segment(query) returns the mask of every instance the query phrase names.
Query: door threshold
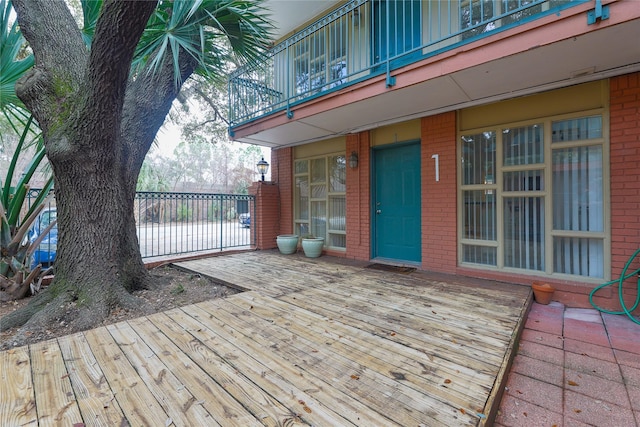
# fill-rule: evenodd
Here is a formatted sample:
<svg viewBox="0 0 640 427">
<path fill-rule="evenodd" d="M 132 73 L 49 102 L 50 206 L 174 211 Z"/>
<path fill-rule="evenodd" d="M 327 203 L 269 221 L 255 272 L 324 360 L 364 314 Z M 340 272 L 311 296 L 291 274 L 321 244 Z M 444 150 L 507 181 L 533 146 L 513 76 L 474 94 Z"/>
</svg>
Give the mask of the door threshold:
<svg viewBox="0 0 640 427">
<path fill-rule="evenodd" d="M 411 267 L 419 269 L 422 263 L 418 261 L 409 261 L 393 259 L 381 257 L 376 257 L 371 259 L 370 258 L 370 262 L 385 264 L 393 266 L 404 267 Z"/>
</svg>

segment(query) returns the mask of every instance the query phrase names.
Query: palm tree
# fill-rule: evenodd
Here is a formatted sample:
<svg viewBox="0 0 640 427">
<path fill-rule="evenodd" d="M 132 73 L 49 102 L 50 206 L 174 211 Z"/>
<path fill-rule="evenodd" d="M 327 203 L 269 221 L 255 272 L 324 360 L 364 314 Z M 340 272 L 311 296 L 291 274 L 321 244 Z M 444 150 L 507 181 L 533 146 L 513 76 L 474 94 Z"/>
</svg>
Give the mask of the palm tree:
<svg viewBox="0 0 640 427">
<path fill-rule="evenodd" d="M 39 265 L 31 270 L 31 254 L 48 232 L 50 227 L 32 243 L 25 236 L 29 228 L 46 204 L 46 198 L 53 184 L 53 178 L 49 179 L 35 201 L 26 210 L 24 203 L 29 187 L 29 182 L 42 161 L 45 153 L 39 129 L 30 114 L 15 94 L 15 82 L 32 67 L 34 62 L 33 55 L 24 50 L 26 43 L 18 28 L 17 23 L 12 17 L 13 9 L 10 1 L 1 0 L 0 8 L 0 109 L 10 127 L 20 138 L 0 189 L 0 300 L 21 298 L 39 289 L 43 277 L 47 271 L 43 271 Z M 36 144 L 36 152 L 16 183 L 12 186 L 18 163 L 24 148 Z"/>
</svg>

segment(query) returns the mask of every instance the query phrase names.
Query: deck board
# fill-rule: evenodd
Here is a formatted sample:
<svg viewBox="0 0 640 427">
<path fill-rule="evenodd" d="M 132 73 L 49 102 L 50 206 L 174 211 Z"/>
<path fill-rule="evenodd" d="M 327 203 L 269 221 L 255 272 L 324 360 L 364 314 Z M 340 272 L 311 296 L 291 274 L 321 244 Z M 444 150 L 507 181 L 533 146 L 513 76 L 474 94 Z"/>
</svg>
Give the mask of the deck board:
<svg viewBox="0 0 640 427">
<path fill-rule="evenodd" d="M 147 387 L 128 360 L 109 332 L 105 327 L 96 329 L 85 332 L 85 336 L 98 364 L 99 364 L 110 387 L 113 398 L 121 408 L 130 425 L 165 425 L 169 417 L 162 406 L 158 402 L 151 391 Z"/>
<path fill-rule="evenodd" d="M 71 425 L 83 422 L 80 413 L 63 359 L 60 349 L 55 340 L 48 340 L 29 346 L 34 391 L 36 398 L 36 404 L 39 425 L 48 426 Z M 36 396 L 48 394 L 49 399 L 38 399 Z"/>
<path fill-rule="evenodd" d="M 196 306 L 189 306 L 184 308 L 183 314 L 172 312 L 167 313 L 172 317 L 189 326 L 196 337 L 200 337 L 206 345 L 220 353 L 226 360 L 251 381 L 288 408 L 291 414 L 291 419 L 307 424 L 316 425 L 348 425 L 342 416 L 318 404 L 317 400 L 313 394 L 315 388 L 310 389 L 307 381 L 301 379 L 295 367 L 278 357 L 274 357 L 275 353 L 269 349 L 261 348 L 240 332 L 233 328 L 233 323 L 228 323 L 229 317 L 222 321 Z M 251 337 L 256 338 L 255 334 L 251 332 Z"/>
<path fill-rule="evenodd" d="M 327 257 L 308 259 L 299 255 L 283 256 L 273 251 L 256 251 L 183 262 L 177 265 L 246 291 L 223 299 L 212 300 L 0 353 L 0 426 L 65 424 L 110 425 L 332 426 L 484 425 L 492 421 L 512 352 L 532 297 L 528 288 L 420 272 L 401 274 L 365 268 L 365 264 Z"/>
<path fill-rule="evenodd" d="M 261 354 L 261 358 L 268 358 L 272 366 L 275 361 L 281 365 L 277 369 L 285 367 L 289 374 L 286 378 L 300 388 L 307 387 L 304 391 L 310 394 L 314 400 L 302 399 L 311 408 L 319 406 L 332 410 L 355 425 L 378 425 L 382 418 L 372 410 L 366 395 L 367 388 L 375 385 L 352 377 L 362 369 L 361 365 L 342 357 L 332 349 L 324 349 L 322 343 L 283 328 L 268 320 L 262 319 L 243 309 L 238 310 L 230 304 L 212 302 L 195 305 L 210 315 L 238 331 L 249 331 L 248 339 L 254 353 Z M 394 425 L 388 420 L 384 420 L 385 425 Z M 347 425 L 344 420 L 336 425 Z M 324 390 L 331 390 L 329 394 Z M 375 397 L 374 393 L 368 395 Z"/>
<path fill-rule="evenodd" d="M 389 416 L 398 425 L 416 425 L 427 420 L 432 425 L 445 425 L 460 424 L 460 418 L 454 410 L 444 414 L 439 409 L 448 402 L 436 394 L 438 386 L 432 384 L 427 389 L 412 386 L 411 382 L 415 380 L 423 386 L 429 381 L 421 381 L 420 375 L 409 373 L 406 366 L 394 366 L 394 360 L 400 350 L 385 352 L 378 349 L 383 339 L 376 340 L 371 335 L 363 349 L 353 345 L 341 345 L 341 342 L 356 341 L 353 332 L 349 331 L 333 339 L 328 338 L 325 333 L 315 331 L 305 323 L 296 328 L 295 321 L 290 322 L 284 319 L 283 326 L 277 326 L 280 313 L 268 313 L 265 319 L 253 314 L 263 302 L 259 296 L 252 301 L 256 304 L 250 311 L 243 308 L 231 308 L 229 304 L 212 302 L 207 304 L 211 309 L 207 311 L 229 323 L 235 318 L 244 318 L 246 323 L 237 325 L 238 330 L 258 331 L 250 336 L 252 342 L 259 344 L 262 350 L 276 353 L 278 357 L 298 366 L 304 373 L 300 376 L 329 380 L 321 388 L 330 387 L 345 394 L 344 396 L 355 395 L 359 401 L 367 405 L 369 412 L 384 414 L 389 405 L 389 394 L 396 400 L 405 403 Z M 431 394 L 431 399 L 421 399 L 425 392 Z M 287 311 L 298 313 L 295 307 L 289 306 Z M 417 355 L 422 361 L 428 358 L 424 355 Z M 335 405 L 332 399 L 324 404 Z M 473 421 L 464 424 L 473 425 Z M 416 419 L 415 414 L 421 414 Z"/>
<path fill-rule="evenodd" d="M 125 419 L 123 412 L 113 395 L 107 383 L 99 363 L 94 356 L 86 338 L 83 333 L 78 333 L 57 339 L 64 360 L 79 408 L 83 418 L 91 421 L 84 424 L 91 425 L 106 426 L 121 425 Z"/>
<path fill-rule="evenodd" d="M 477 378 L 482 372 L 474 367 L 468 367 L 450 361 L 438 354 L 419 347 L 406 345 L 403 332 L 392 332 L 385 335 L 364 330 L 360 325 L 342 321 L 337 322 L 329 318 L 300 310 L 294 310 L 281 303 L 281 311 L 274 310 L 274 306 L 277 302 L 272 302 L 269 310 L 260 309 L 260 301 L 254 300 L 256 304 L 254 311 L 275 324 L 292 331 L 299 337 L 305 337 L 318 346 L 330 348 L 334 352 L 357 361 L 367 359 L 366 366 L 391 379 L 401 377 L 404 384 L 409 384 L 414 388 L 433 395 L 443 394 L 446 379 L 456 379 L 445 385 L 449 395 L 444 399 L 447 403 L 453 402 L 464 406 L 478 392 L 471 387 L 472 382 L 459 380 L 468 377 Z M 424 347 L 429 344 L 419 343 Z M 476 406 L 483 402 L 477 401 Z"/>
<path fill-rule="evenodd" d="M 216 388 L 221 387 L 228 395 L 244 407 L 251 416 L 247 417 L 239 417 L 235 423 L 235 413 L 225 413 L 225 418 L 219 422 L 229 421 L 235 425 L 253 425 L 256 419 L 261 425 L 270 426 L 284 425 L 286 421 L 291 419 L 291 413 L 277 401 L 262 389 L 258 387 L 215 350 L 220 350 L 215 346 L 209 347 L 207 342 L 211 340 L 210 336 L 201 333 L 204 327 L 178 309 L 169 312 L 156 314 L 148 318 L 169 339 L 181 350 L 188 354 L 192 363 L 201 369 L 204 374 L 200 379 L 203 383 L 203 387 L 211 389 L 209 398 L 220 402 L 223 393 Z M 198 339 L 198 335 L 204 338 L 204 342 Z"/>
<path fill-rule="evenodd" d="M 35 425 L 37 422 L 37 415 L 35 403 L 35 398 L 31 373 L 31 364 L 28 347 L 20 347 L 1 352 L 0 361 L 0 425 L 5 426 L 12 426 Z"/>
<path fill-rule="evenodd" d="M 107 326 L 108 330 L 146 386 L 165 409 L 171 420 L 178 425 L 219 425 L 211 416 L 201 404 L 197 404 L 197 400 L 186 386 L 174 375 L 172 366 L 167 366 L 160 358 L 161 354 L 156 354 L 134 330 L 128 321 Z"/>
<path fill-rule="evenodd" d="M 342 320 L 347 318 L 361 322 L 361 329 L 380 334 L 388 334 L 404 332 L 403 336 L 421 346 L 426 338 L 433 351 L 448 352 L 455 356 L 459 351 L 465 352 L 462 357 L 466 360 L 469 356 L 482 364 L 496 366 L 502 363 L 502 357 L 494 350 L 496 346 L 504 348 L 507 330 L 497 325 L 486 333 L 466 324 L 460 324 L 454 315 L 442 315 L 443 310 L 439 305 L 438 312 L 434 313 L 433 306 L 419 308 L 413 307 L 407 302 L 396 308 L 358 301 L 354 295 L 337 300 L 328 296 L 322 291 L 317 290 L 304 293 L 300 304 L 305 304 L 308 308 L 328 317 L 337 317 Z M 298 301 L 300 296 L 283 296 L 284 301 Z M 307 304 L 304 299 L 315 301 L 314 307 Z M 409 316 L 403 307 L 411 310 Z"/>
</svg>

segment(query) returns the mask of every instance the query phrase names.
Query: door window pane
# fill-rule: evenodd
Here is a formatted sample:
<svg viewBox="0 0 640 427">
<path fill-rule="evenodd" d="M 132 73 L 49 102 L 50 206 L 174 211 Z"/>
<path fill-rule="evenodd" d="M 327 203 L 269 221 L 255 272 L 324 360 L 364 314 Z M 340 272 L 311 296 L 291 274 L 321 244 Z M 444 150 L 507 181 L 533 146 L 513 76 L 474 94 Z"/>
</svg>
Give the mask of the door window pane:
<svg viewBox="0 0 640 427">
<path fill-rule="evenodd" d="M 463 208 L 463 235 L 465 239 L 484 240 L 496 240 L 496 202 L 495 197 L 491 194 L 486 194 L 484 190 L 475 190 L 473 191 L 464 191 L 463 194 L 464 203 Z"/>
<path fill-rule="evenodd" d="M 312 193 L 311 197 L 315 199 L 321 198 L 325 198 L 327 193 L 326 190 L 326 185 L 324 184 L 315 184 L 311 187 L 312 189 Z"/>
<path fill-rule="evenodd" d="M 329 233 L 329 237 L 328 246 L 343 248 L 347 247 L 346 246 L 346 235 L 344 234 L 337 234 Z"/>
<path fill-rule="evenodd" d="M 604 231 L 603 208 L 602 146 L 587 146 L 553 151 L 553 201 L 554 205 L 553 226 L 555 230 L 589 231 Z"/>
<path fill-rule="evenodd" d="M 329 230 L 334 231 L 346 231 L 346 200 L 344 195 L 341 196 L 331 196 L 329 199 Z"/>
<path fill-rule="evenodd" d="M 471 263 L 487 265 L 496 265 L 497 257 L 497 250 L 495 247 L 491 247 L 475 245 L 468 245 L 464 244 L 463 247 L 463 261 Z"/>
<path fill-rule="evenodd" d="M 544 197 L 523 197 L 521 198 L 504 198 L 503 220 L 504 226 L 504 265 L 508 267 L 521 268 L 531 270 L 544 270 L 544 231 L 545 227 L 544 220 Z"/>
<path fill-rule="evenodd" d="M 554 258 L 554 272 L 599 278 L 604 278 L 603 264 L 604 256 L 603 242 L 602 239 L 595 239 L 571 237 L 555 237 L 553 242 Z"/>
<path fill-rule="evenodd" d="M 311 215 L 312 213 L 310 228 L 310 232 L 313 236 L 318 237 L 322 237 L 326 238 L 327 233 L 326 214 L 326 202 L 322 201 L 315 201 L 311 203 Z"/>
<path fill-rule="evenodd" d="M 552 122 L 552 143 L 593 139 L 602 138 L 602 118 L 599 114 L 598 116 L 593 116 L 560 121 Z"/>
<path fill-rule="evenodd" d="M 325 158 L 311 160 L 311 183 L 313 184 L 318 183 L 322 183 L 326 182 Z"/>
<path fill-rule="evenodd" d="M 330 187 L 329 191 L 332 193 L 339 192 L 346 192 L 346 157 L 343 155 L 339 156 L 334 156 L 329 158 L 329 179 Z"/>
<path fill-rule="evenodd" d="M 295 178 L 295 209 L 296 207 L 295 215 L 296 219 L 303 220 L 309 220 L 309 189 L 308 180 L 307 176 L 300 176 Z"/>
<path fill-rule="evenodd" d="M 544 162 L 543 125 L 533 125 L 531 126 L 516 128 L 508 128 L 503 130 L 503 164 L 506 166 L 535 164 Z"/>
<path fill-rule="evenodd" d="M 526 171 L 507 172 L 503 173 L 503 191 L 544 191 L 544 170 L 528 170 Z"/>
<path fill-rule="evenodd" d="M 496 182 L 494 176 L 495 172 L 496 148 L 495 144 L 496 140 L 495 132 L 489 131 L 478 134 L 462 136 L 462 185 L 483 184 L 493 184 Z"/>
<path fill-rule="evenodd" d="M 303 160 L 301 161 L 295 161 L 295 174 L 299 174 L 308 173 L 308 162 L 307 160 Z"/>
</svg>

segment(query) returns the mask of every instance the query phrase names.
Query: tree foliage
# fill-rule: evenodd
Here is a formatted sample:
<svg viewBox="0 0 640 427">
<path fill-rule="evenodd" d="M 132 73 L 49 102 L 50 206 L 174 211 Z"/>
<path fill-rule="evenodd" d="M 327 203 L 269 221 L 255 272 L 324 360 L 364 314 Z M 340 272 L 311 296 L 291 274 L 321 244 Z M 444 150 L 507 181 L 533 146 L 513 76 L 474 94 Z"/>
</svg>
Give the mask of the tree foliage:
<svg viewBox="0 0 640 427">
<path fill-rule="evenodd" d="M 32 269 L 31 255 L 48 233 L 49 228 L 33 241 L 27 238 L 27 233 L 31 225 L 43 208 L 47 197 L 53 185 L 53 178 L 48 178 L 38 196 L 27 203 L 30 182 L 43 162 L 45 154 L 40 131 L 36 123 L 17 96 L 14 89 L 16 81 L 33 66 L 34 60 L 33 56 L 29 51 L 16 23 L 12 18 L 13 11 L 11 3 L 3 0 L 0 4 L 0 109 L 3 113 L 1 126 L 2 134 L 2 150 L 7 163 L 2 165 L 4 174 L 0 189 L 0 300 L 17 299 L 39 290 L 43 277 L 48 272 L 37 265 Z"/>
<path fill-rule="evenodd" d="M 257 179 L 255 166 L 262 156 L 262 150 L 257 146 L 235 143 L 222 143 L 212 144 L 207 141 L 197 140 L 188 142 L 181 141 L 169 156 L 156 152 L 150 152 L 143 165 L 138 181 L 137 190 L 142 191 L 167 191 L 246 194 L 249 183 Z"/>
</svg>

